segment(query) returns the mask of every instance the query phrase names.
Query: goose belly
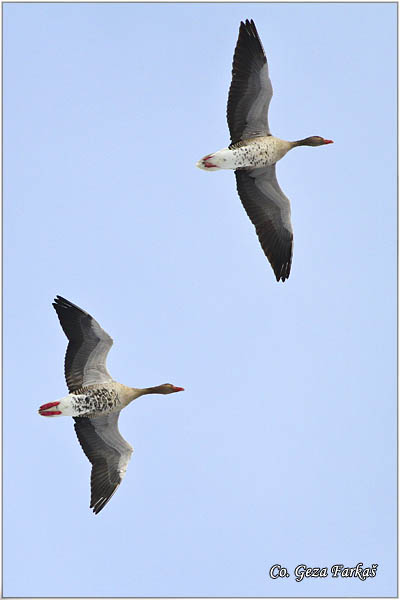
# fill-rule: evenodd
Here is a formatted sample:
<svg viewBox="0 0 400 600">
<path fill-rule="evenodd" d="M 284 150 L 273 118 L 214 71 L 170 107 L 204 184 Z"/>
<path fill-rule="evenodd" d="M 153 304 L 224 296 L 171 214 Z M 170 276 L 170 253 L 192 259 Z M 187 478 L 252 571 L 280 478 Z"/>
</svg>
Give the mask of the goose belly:
<svg viewBox="0 0 400 600">
<path fill-rule="evenodd" d="M 258 138 L 243 142 L 239 142 L 237 145 L 230 148 L 224 148 L 216 152 L 201 159 L 197 164 L 198 167 L 208 170 L 227 169 L 234 169 L 250 167 L 260 167 L 273 165 L 284 156 L 289 148 L 284 147 L 279 139 L 272 136 L 262 138 Z"/>
<path fill-rule="evenodd" d="M 59 400 L 59 405 L 55 408 L 62 413 L 60 416 L 75 416 L 94 417 L 109 414 L 113 412 L 118 411 L 123 407 L 116 390 L 101 387 L 101 388 L 87 390 L 80 390 Z"/>
<path fill-rule="evenodd" d="M 111 389 L 106 387 L 100 387 L 84 393 L 72 395 L 72 403 L 74 407 L 74 410 L 78 412 L 78 416 L 96 416 L 105 415 L 120 410 L 122 406 L 118 393 L 115 389 Z"/>
</svg>

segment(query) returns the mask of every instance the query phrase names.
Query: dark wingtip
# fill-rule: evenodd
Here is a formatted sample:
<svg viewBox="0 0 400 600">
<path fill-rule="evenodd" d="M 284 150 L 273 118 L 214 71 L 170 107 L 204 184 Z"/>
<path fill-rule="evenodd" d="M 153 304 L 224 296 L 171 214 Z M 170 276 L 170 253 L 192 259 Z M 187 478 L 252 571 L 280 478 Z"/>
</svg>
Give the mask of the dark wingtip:
<svg viewBox="0 0 400 600">
<path fill-rule="evenodd" d="M 70 301 L 69 301 L 65 298 L 59 295 L 56 295 L 53 302 L 53 306 L 61 306 L 59 305 L 69 306 L 71 305 Z"/>
<path fill-rule="evenodd" d="M 291 269 L 291 258 L 290 261 L 283 264 L 280 268 L 276 268 L 273 266 L 274 273 L 276 278 L 277 282 L 282 281 L 282 283 L 286 281 L 289 278 Z M 267 259 L 268 257 L 272 266 L 272 261 L 267 254 Z"/>
<path fill-rule="evenodd" d="M 276 278 L 277 283 L 278 282 L 282 281 L 282 283 L 285 282 L 288 277 L 289 276 L 287 276 L 283 274 L 282 275 L 280 274 L 275 274 Z"/>
<path fill-rule="evenodd" d="M 247 32 L 256 36 L 258 36 L 256 26 L 253 19 L 247 19 L 244 21 L 240 21 L 240 26 L 241 30 L 242 28 L 246 30 L 246 32 Z"/>
<path fill-rule="evenodd" d="M 59 295 L 57 295 L 54 300 L 52 304 L 55 309 L 59 308 L 68 309 L 74 309 L 80 311 L 78 312 L 86 313 L 86 311 L 81 308 L 67 299 Z"/>
</svg>

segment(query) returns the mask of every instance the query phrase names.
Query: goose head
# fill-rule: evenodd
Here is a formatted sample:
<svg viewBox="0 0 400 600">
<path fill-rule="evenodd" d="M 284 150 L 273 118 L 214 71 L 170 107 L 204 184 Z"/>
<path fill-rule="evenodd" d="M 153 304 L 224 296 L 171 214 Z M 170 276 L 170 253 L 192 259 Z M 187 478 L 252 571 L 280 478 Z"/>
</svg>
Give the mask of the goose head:
<svg viewBox="0 0 400 600">
<path fill-rule="evenodd" d="M 150 389 L 152 389 L 152 393 L 165 394 L 169 394 L 177 392 L 184 391 L 184 388 L 175 386 L 169 383 L 165 383 Z"/>
<path fill-rule="evenodd" d="M 320 136 L 311 136 L 293 143 L 297 146 L 318 146 L 333 143 L 333 140 L 329 140 L 325 139 Z"/>
</svg>

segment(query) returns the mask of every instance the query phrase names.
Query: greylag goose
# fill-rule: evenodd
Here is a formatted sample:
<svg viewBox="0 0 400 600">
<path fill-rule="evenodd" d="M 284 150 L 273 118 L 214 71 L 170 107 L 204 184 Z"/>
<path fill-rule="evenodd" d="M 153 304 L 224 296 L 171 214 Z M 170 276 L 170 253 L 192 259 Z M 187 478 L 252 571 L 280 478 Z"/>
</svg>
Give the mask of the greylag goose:
<svg viewBox="0 0 400 600">
<path fill-rule="evenodd" d="M 73 416 L 75 421 L 75 429 L 80 445 L 92 465 L 91 478 L 91 507 L 96 515 L 102 510 L 119 486 L 125 474 L 133 449 L 120 434 L 118 427 L 118 419 L 121 410 L 138 397 L 147 394 L 168 394 L 184 390 L 169 383 L 142 389 L 126 386 L 113 380 L 106 368 L 106 358 L 114 341 L 91 315 L 61 296 L 57 296 L 53 304 L 58 316 L 61 326 L 69 341 L 65 357 L 65 376 L 69 394 L 60 400 L 42 405 L 39 409 L 39 414 L 46 417 Z"/>
<path fill-rule="evenodd" d="M 227 106 L 227 117 L 231 140 L 229 147 L 207 155 L 197 162 L 196 166 L 209 171 L 234 168 L 238 193 L 245 209 L 256 230 L 261 246 L 273 269 L 277 280 L 284 282 L 289 276 L 291 267 L 293 247 L 293 232 L 290 215 L 290 203 L 277 182 L 275 164 L 292 148 L 300 146 L 322 146 L 333 142 L 317 135 L 293 142 L 283 140 L 271 135 L 268 122 L 268 109 L 273 92 L 269 74 L 266 56 L 254 22 L 247 20 L 240 24 L 239 34 L 233 60 L 232 77 Z"/>
</svg>

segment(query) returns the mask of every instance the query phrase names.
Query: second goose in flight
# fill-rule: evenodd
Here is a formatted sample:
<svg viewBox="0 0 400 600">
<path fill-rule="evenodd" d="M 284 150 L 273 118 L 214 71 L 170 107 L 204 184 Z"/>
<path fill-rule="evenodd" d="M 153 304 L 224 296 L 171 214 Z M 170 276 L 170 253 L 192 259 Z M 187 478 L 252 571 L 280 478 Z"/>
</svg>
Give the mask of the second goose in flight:
<svg viewBox="0 0 400 600">
<path fill-rule="evenodd" d="M 273 268 L 277 281 L 287 279 L 290 273 L 293 248 L 293 232 L 290 215 L 290 202 L 281 189 L 276 178 L 275 165 L 288 151 L 297 146 L 318 146 L 333 143 L 317 135 L 293 142 L 283 140 L 271 135 L 268 122 L 268 109 L 273 92 L 269 74 L 267 60 L 254 21 L 247 21 L 240 24 L 239 35 L 233 59 L 232 78 L 228 99 L 227 116 L 231 139 L 230 146 L 212 154 L 207 155 L 197 162 L 197 167 L 210 171 L 222 169 L 235 169 L 237 189 L 243 205 L 256 230 L 262 248 Z"/>
<path fill-rule="evenodd" d="M 39 414 L 46 417 L 73 416 L 75 421 L 75 430 L 82 449 L 92 465 L 91 480 L 91 501 L 90 506 L 96 514 L 102 510 L 119 486 L 125 474 L 133 449 L 120 434 L 118 427 L 119 412 L 135 399 L 145 394 L 168 394 L 184 390 L 169 383 L 143 389 L 128 387 L 113 380 L 106 368 L 106 358 L 113 343 L 112 339 L 92 316 L 64 298 L 57 296 L 53 304 L 63 330 L 69 341 L 65 358 L 65 374 L 69 395 L 57 401 L 42 405 L 39 410 Z"/>
</svg>

